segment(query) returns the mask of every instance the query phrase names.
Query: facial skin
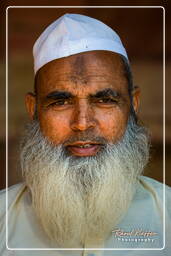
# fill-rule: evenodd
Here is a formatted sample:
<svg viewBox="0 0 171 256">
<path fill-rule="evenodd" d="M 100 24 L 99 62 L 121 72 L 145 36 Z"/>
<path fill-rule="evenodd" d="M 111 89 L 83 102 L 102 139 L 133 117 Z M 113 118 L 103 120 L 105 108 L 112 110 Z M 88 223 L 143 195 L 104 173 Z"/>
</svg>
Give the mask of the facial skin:
<svg viewBox="0 0 171 256">
<path fill-rule="evenodd" d="M 30 118 L 33 120 L 36 108 L 41 130 L 44 136 L 55 145 L 61 144 L 65 145 L 69 153 L 75 156 L 91 156 L 97 153 L 105 142 L 111 143 L 115 143 L 121 139 L 125 131 L 130 112 L 130 98 L 128 92 L 128 83 L 124 73 L 124 68 L 120 55 L 106 51 L 92 51 L 74 55 L 49 62 L 38 71 L 36 82 L 37 84 L 37 92 L 36 97 L 30 93 L 26 95 L 26 105 Z M 139 100 L 139 89 L 133 92 L 133 103 L 135 111 L 137 111 Z"/>
</svg>

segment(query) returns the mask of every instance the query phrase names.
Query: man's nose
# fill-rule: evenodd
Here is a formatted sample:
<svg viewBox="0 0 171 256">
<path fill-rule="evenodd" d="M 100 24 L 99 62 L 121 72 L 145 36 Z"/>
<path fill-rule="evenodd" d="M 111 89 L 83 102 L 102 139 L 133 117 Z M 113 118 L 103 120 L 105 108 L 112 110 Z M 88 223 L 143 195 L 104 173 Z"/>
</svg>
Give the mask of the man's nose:
<svg viewBox="0 0 171 256">
<path fill-rule="evenodd" d="M 92 128 L 96 126 L 96 122 L 94 118 L 93 111 L 89 103 L 88 103 L 86 99 L 80 99 L 76 105 L 74 110 L 73 117 L 71 123 L 71 129 L 75 131 L 84 131 L 90 128 Z"/>
</svg>

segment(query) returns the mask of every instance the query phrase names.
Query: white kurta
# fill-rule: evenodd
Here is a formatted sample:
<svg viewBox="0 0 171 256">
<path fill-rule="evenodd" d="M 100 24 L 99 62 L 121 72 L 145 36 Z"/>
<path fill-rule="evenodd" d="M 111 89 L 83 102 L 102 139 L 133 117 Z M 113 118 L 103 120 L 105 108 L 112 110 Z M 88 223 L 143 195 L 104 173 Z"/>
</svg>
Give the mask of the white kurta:
<svg viewBox="0 0 171 256">
<path fill-rule="evenodd" d="M 171 256 L 171 188 L 165 185 L 166 197 L 166 205 L 163 200 L 163 194 L 164 185 L 150 178 L 141 176 L 139 179 L 136 192 L 133 200 L 126 215 L 113 231 L 108 239 L 100 247 L 108 250 L 84 250 L 72 250 L 66 251 L 54 250 L 54 248 L 47 237 L 37 219 L 32 208 L 30 198 L 27 187 L 24 183 L 15 185 L 9 188 L 8 193 L 8 239 L 7 244 L 9 249 L 6 248 L 5 223 L 5 192 L 4 190 L 0 192 L 0 256 L 49 256 L 53 255 L 58 256 L 86 256 L 132 256 L 151 255 L 156 256 L 160 255 Z M 164 233 L 164 224 L 166 220 L 166 229 Z M 88 248 L 88 244 L 85 244 L 85 248 Z M 164 211 L 165 207 L 165 217 L 163 217 Z M 34 250 L 27 250 L 32 248 Z M 48 248 L 45 250 L 41 249 Z"/>
</svg>

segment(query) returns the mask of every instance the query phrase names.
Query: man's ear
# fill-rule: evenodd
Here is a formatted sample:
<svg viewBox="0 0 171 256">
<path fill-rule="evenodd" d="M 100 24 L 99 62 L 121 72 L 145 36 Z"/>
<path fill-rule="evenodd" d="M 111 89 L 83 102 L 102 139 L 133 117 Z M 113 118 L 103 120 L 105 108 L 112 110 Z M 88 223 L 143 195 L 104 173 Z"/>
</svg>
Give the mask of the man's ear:
<svg viewBox="0 0 171 256">
<path fill-rule="evenodd" d="M 33 120 L 34 118 L 35 111 L 36 107 L 36 98 L 34 94 L 32 93 L 27 93 L 25 97 L 25 103 L 28 114 L 30 119 Z"/>
<path fill-rule="evenodd" d="M 135 113 L 137 113 L 139 108 L 140 102 L 140 94 L 141 92 L 139 87 L 137 86 L 136 85 L 133 89 L 132 94 L 133 105 Z"/>
</svg>

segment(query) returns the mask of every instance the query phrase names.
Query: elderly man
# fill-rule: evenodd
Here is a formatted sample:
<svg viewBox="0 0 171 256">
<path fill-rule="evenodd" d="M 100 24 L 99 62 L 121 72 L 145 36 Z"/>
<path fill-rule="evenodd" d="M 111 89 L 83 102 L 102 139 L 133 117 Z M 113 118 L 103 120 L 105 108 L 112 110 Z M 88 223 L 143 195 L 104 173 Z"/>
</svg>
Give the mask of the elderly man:
<svg viewBox="0 0 171 256">
<path fill-rule="evenodd" d="M 26 106 L 31 120 L 27 127 L 21 143 L 21 165 L 25 182 L 9 188 L 8 195 L 7 246 L 13 250 L 13 254 L 5 248 L 5 236 L 3 231 L 1 239 L 2 246 L 1 255 L 119 255 L 163 255 L 163 251 L 159 250 L 164 246 L 163 205 L 163 185 L 154 180 L 140 175 L 148 161 L 149 155 L 148 135 L 146 129 L 139 124 L 137 117 L 140 90 L 133 85 L 129 61 L 126 52 L 118 35 L 110 28 L 99 21 L 82 15 L 72 14 L 65 14 L 49 26 L 40 36 L 34 45 L 35 91 L 26 95 Z M 153 248 L 159 251 L 138 251 L 132 249 Z M 45 248 L 50 251 L 26 251 L 31 248 L 41 250 Z M 73 249 L 79 247 L 78 251 L 62 250 L 62 248 Z M 168 209 L 166 207 L 166 216 L 169 221 Z M 168 247 L 164 255 L 170 255 Z M 170 189 L 166 187 L 167 194 L 171 194 Z M 4 199 L 3 191 L 0 200 Z M 120 250 L 126 248 L 130 250 Z"/>
</svg>

